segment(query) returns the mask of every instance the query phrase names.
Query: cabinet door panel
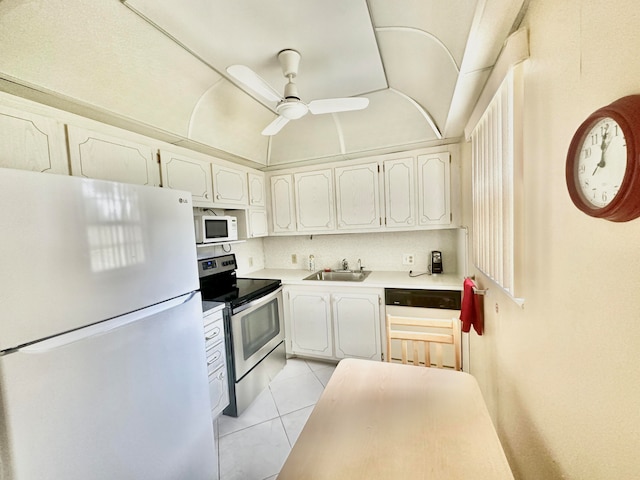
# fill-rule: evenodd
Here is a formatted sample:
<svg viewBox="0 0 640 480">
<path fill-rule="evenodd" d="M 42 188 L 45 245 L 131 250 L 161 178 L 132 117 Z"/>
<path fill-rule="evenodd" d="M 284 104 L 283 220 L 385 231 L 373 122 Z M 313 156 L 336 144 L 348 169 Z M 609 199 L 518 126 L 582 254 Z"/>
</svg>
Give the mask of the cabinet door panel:
<svg viewBox="0 0 640 480">
<path fill-rule="evenodd" d="M 449 153 L 438 153 L 440 154 L 424 155 L 418 156 L 418 161 L 419 205 L 419 225 L 443 225 L 451 223 L 450 214 L 450 168 Z"/>
<path fill-rule="evenodd" d="M 271 185 L 272 223 L 273 233 L 296 232 L 295 209 L 294 200 L 293 177 L 291 174 L 272 176 L 270 180 Z"/>
<path fill-rule="evenodd" d="M 349 357 L 376 360 L 381 360 L 380 323 L 380 313 L 379 296 L 375 294 L 332 294 L 333 314 L 335 325 L 335 353 L 337 358 L 344 358 Z"/>
<path fill-rule="evenodd" d="M 159 186 L 159 171 L 151 146 L 87 130 L 68 125 L 69 149 L 72 175 L 76 176 L 152 186 Z"/>
<path fill-rule="evenodd" d="M 379 188 L 378 173 L 378 163 L 335 168 L 337 229 L 368 229 L 380 227 Z"/>
<path fill-rule="evenodd" d="M 333 345 L 331 333 L 330 295 L 326 293 L 298 292 L 290 291 L 291 331 L 292 353 L 307 354 L 324 357 L 333 357 Z"/>
<path fill-rule="evenodd" d="M 209 387 L 212 415 L 213 418 L 217 418 L 229 404 L 229 395 L 227 373 L 227 369 L 225 364 L 209 376 Z"/>
<path fill-rule="evenodd" d="M 211 170 L 211 163 L 200 160 L 189 158 L 184 156 L 161 150 L 160 152 L 161 172 L 163 187 L 168 188 L 188 191 L 192 193 L 193 206 L 200 207 L 209 207 L 213 206 L 213 196 Z"/>
<path fill-rule="evenodd" d="M 249 199 L 249 206 L 258 206 L 265 207 L 265 179 L 264 174 L 260 173 L 248 173 Z"/>
<path fill-rule="evenodd" d="M 212 165 L 213 175 L 214 203 L 224 205 L 248 205 L 247 180 L 246 171 L 221 166 L 214 164 Z"/>
<path fill-rule="evenodd" d="M 294 174 L 295 196 L 297 209 L 296 210 L 298 231 L 325 231 L 335 229 L 335 222 L 333 185 L 332 172 L 330 168 L 324 170 L 300 173 Z"/>
<path fill-rule="evenodd" d="M 62 124 L 51 118 L 41 116 L 3 106 L 0 106 L 0 167 L 51 173 L 68 174 L 69 170 L 67 159 L 64 128 Z"/>
<path fill-rule="evenodd" d="M 409 227 L 415 225 L 415 189 L 414 158 L 406 158 L 404 159 L 390 160 L 384 161 L 385 189 L 386 227 Z"/>
<path fill-rule="evenodd" d="M 262 237 L 267 236 L 268 233 L 267 214 L 265 210 L 250 209 L 248 213 L 249 217 L 250 230 L 250 234 L 252 238 Z"/>
</svg>

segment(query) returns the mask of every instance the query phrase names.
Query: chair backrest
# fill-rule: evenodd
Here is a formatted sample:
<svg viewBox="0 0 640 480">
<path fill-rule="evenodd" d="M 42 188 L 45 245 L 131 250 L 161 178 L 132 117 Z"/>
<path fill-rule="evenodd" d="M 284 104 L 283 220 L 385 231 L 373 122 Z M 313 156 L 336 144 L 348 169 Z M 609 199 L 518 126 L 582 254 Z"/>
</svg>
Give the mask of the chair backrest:
<svg viewBox="0 0 640 480">
<path fill-rule="evenodd" d="M 442 344 L 453 344 L 455 370 L 461 370 L 461 332 L 458 318 L 446 319 L 439 319 L 398 316 L 387 314 L 386 318 L 387 348 L 386 361 L 392 361 L 391 348 L 393 340 L 399 340 L 401 345 L 401 360 L 403 364 L 412 363 L 420 366 L 420 356 L 421 349 L 425 368 L 433 365 L 443 369 L 443 357 Z M 435 344 L 435 360 L 431 354 L 431 344 Z M 409 344 L 411 344 L 411 361 L 408 357 Z M 394 327 L 403 327 L 400 329 Z"/>
</svg>

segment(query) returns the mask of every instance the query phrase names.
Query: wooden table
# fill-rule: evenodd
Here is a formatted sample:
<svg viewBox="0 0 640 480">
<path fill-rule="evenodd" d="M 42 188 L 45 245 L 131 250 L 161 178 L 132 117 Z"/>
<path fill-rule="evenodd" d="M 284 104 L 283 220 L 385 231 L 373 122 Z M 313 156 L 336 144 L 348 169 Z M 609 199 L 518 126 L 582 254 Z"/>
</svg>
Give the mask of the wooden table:
<svg viewBox="0 0 640 480">
<path fill-rule="evenodd" d="M 475 379 L 466 373 L 439 369 L 352 359 L 345 359 L 340 362 L 293 448 L 277 480 L 358 480 L 431 479 L 453 480 L 514 479 Z"/>
</svg>

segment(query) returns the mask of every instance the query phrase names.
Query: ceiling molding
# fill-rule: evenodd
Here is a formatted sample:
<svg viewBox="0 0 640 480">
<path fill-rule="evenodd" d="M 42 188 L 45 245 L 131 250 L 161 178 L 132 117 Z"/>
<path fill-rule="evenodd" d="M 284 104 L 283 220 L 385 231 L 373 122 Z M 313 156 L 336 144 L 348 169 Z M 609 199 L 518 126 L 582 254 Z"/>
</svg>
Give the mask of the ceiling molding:
<svg viewBox="0 0 640 480">
<path fill-rule="evenodd" d="M 424 30 L 413 27 L 390 26 L 386 27 L 375 27 L 376 32 L 404 32 L 421 35 L 433 41 L 437 44 L 444 50 L 451 61 L 455 68 L 457 73 L 460 73 L 460 67 L 457 63 L 453 55 L 446 45 L 436 36 Z"/>
<path fill-rule="evenodd" d="M 439 140 L 443 139 L 443 136 L 430 114 L 417 102 L 414 99 L 400 91 L 393 88 L 389 88 L 390 91 L 398 95 L 406 100 L 412 104 L 419 112 L 425 119 Z"/>
<path fill-rule="evenodd" d="M 207 95 L 224 80 L 224 77 L 221 77 L 217 80 L 208 88 L 202 93 L 194 105 L 192 109 L 191 114 L 189 118 L 189 122 L 188 126 L 187 135 L 188 138 L 192 138 L 192 133 L 194 117 L 196 112 Z"/>
<path fill-rule="evenodd" d="M 333 118 L 337 133 L 339 142 L 340 149 L 340 153 L 342 154 L 346 154 L 346 150 L 343 129 L 337 114 L 336 113 L 332 113 L 332 118 Z"/>
</svg>

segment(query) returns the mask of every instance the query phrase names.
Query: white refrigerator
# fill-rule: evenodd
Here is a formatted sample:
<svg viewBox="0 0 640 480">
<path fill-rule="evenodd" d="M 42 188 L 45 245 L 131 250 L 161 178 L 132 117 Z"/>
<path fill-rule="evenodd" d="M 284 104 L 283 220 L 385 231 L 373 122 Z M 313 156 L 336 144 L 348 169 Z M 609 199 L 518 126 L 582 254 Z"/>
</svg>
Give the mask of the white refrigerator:
<svg viewBox="0 0 640 480">
<path fill-rule="evenodd" d="M 209 398 L 202 316 L 190 194 L 171 190 L 0 168 L 0 480 L 212 479 L 217 477 L 213 432 Z"/>
</svg>

